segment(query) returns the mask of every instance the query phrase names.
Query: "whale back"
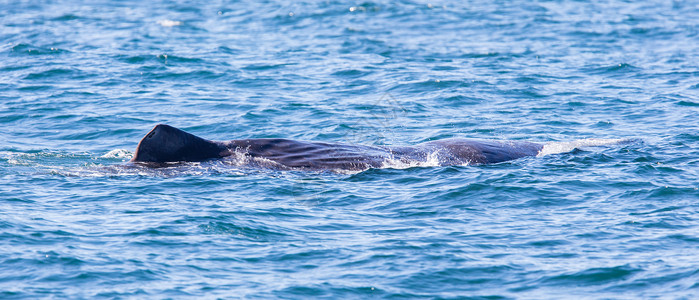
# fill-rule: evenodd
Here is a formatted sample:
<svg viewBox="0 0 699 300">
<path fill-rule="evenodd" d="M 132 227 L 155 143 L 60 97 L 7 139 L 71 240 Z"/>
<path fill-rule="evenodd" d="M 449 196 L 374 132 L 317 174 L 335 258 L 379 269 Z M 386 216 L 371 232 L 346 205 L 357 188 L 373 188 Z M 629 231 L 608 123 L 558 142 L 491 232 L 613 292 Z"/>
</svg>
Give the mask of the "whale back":
<svg viewBox="0 0 699 300">
<path fill-rule="evenodd" d="M 154 127 L 139 143 L 134 156 L 131 161 L 136 162 L 146 162 L 159 163 L 185 161 L 201 161 L 214 158 L 220 158 L 226 149 L 222 144 L 204 139 L 171 126 L 160 124 Z"/>
<path fill-rule="evenodd" d="M 434 155 L 439 160 L 438 165 L 464 165 L 498 163 L 523 157 L 537 155 L 543 148 L 542 144 L 519 141 L 499 141 L 489 140 L 451 139 L 432 141 L 410 147 L 379 147 L 305 142 L 282 139 L 262 139 L 234 140 L 226 143 L 207 140 L 168 125 L 158 124 L 139 143 L 132 162 L 158 163 L 175 162 L 192 162 L 224 157 L 237 153 L 253 159 L 259 158 L 272 161 L 286 167 L 309 169 L 345 169 L 350 170 L 382 167 L 387 161 L 396 160 L 403 162 L 424 162 Z"/>
<path fill-rule="evenodd" d="M 516 159 L 528 156 L 535 156 L 540 152 L 543 147 L 541 144 L 523 141 L 494 141 L 480 140 L 478 141 L 471 141 L 472 145 L 480 151 L 485 159 L 483 163 L 492 164 Z"/>
<path fill-rule="evenodd" d="M 418 145 L 417 149 L 427 149 L 430 151 L 436 151 L 441 153 L 442 159 L 441 165 L 456 165 L 491 164 L 512 160 L 528 156 L 536 156 L 544 145 L 536 143 L 521 141 L 478 140 L 455 138 L 442 140 L 432 141 Z"/>
</svg>

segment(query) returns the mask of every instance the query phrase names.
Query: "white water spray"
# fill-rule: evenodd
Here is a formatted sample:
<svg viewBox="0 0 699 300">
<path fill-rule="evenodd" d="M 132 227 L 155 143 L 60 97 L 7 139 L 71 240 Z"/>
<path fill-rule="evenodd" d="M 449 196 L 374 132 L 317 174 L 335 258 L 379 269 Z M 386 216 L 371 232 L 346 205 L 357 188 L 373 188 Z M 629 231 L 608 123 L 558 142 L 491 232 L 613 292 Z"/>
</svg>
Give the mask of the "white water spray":
<svg viewBox="0 0 699 300">
<path fill-rule="evenodd" d="M 552 154 L 557 154 L 569 152 L 573 150 L 588 147 L 594 147 L 615 145 L 629 143 L 634 141 L 631 139 L 609 139 L 591 138 L 567 142 L 554 142 L 546 143 L 538 154 L 537 156 L 539 157 Z"/>
</svg>

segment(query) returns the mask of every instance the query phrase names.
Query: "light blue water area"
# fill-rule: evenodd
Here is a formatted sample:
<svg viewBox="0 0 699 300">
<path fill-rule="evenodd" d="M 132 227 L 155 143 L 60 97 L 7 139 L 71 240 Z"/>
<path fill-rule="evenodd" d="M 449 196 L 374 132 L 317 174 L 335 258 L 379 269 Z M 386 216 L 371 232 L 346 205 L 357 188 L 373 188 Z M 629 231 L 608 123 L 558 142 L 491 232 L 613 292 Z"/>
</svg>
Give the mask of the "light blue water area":
<svg viewBox="0 0 699 300">
<path fill-rule="evenodd" d="M 109 1 L 13 1 L 0 3 L 0 299 L 68 298 L 436 298 L 533 299 L 562 298 L 695 299 L 699 294 L 699 7 L 696 1 L 357 1 L 184 1 Z M 547 142 L 546 153 L 505 163 L 442 167 L 392 164 L 382 168 L 346 173 L 280 170 L 216 160 L 158 168 L 127 164 L 139 140 L 157 123 L 167 123 L 208 139 L 279 138 L 368 145 L 408 145 L 450 137 Z M 599 142 L 590 139 L 622 139 L 626 142 Z"/>
</svg>

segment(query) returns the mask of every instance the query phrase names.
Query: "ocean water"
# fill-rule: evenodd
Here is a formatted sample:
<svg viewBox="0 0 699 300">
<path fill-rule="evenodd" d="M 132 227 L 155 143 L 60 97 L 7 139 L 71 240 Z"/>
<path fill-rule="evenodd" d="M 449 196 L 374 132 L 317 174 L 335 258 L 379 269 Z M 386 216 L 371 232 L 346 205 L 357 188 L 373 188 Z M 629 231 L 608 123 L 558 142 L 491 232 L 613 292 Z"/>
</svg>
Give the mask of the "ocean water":
<svg viewBox="0 0 699 300">
<path fill-rule="evenodd" d="M 699 292 L 699 6 L 696 1 L 285 1 L 1 1 L 0 13 L 0 299 L 151 299 L 170 298 L 369 299 L 454 298 L 477 299 L 697 299 Z M 365 145 L 408 145 L 451 137 L 530 141 L 547 144 L 540 155 L 492 165 L 437 166 L 392 164 L 359 172 L 309 172 L 217 161 L 149 168 L 128 163 L 139 140 L 157 123 L 167 123 L 208 139 L 279 138 Z"/>
</svg>

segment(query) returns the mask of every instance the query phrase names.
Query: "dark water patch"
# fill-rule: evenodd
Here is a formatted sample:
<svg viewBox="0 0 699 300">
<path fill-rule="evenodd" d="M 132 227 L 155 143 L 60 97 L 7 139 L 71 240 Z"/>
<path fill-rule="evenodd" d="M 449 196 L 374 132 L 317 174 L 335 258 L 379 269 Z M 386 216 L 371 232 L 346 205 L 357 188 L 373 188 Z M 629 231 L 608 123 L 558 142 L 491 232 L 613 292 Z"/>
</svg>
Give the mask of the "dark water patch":
<svg viewBox="0 0 699 300">
<path fill-rule="evenodd" d="M 673 173 L 682 173 L 685 171 L 678 168 L 670 167 L 665 165 L 661 162 L 656 162 L 652 164 L 641 164 L 637 166 L 635 171 L 639 174 L 660 173 L 672 174 Z"/>
<path fill-rule="evenodd" d="M 81 19 L 81 17 L 77 15 L 68 13 L 51 19 L 53 21 L 70 21 L 77 20 Z"/>
<path fill-rule="evenodd" d="M 683 100 L 683 101 L 676 102 L 676 105 L 680 106 L 693 107 L 699 107 L 699 103 L 687 100 Z"/>
<path fill-rule="evenodd" d="M 346 41 L 342 44 L 342 48 L 340 52 L 342 54 L 365 53 L 378 55 L 384 57 L 391 57 L 393 54 L 393 47 L 388 46 L 384 41 L 376 39 L 366 38 L 353 38 Z"/>
<path fill-rule="evenodd" d="M 0 67 L 0 72 L 4 72 L 11 73 L 20 71 L 27 70 L 32 68 L 32 66 L 28 65 L 8 65 Z"/>
<path fill-rule="evenodd" d="M 401 83 L 396 85 L 388 91 L 392 93 L 405 93 L 413 95 L 428 94 L 434 93 L 437 91 L 450 91 L 454 89 L 469 88 L 472 84 L 472 82 L 467 81 L 432 79 L 424 80 L 406 83 Z"/>
<path fill-rule="evenodd" d="M 536 258 L 551 259 L 575 259 L 580 257 L 580 255 L 575 253 L 562 253 L 548 252 L 550 253 L 546 253 L 535 255 L 532 256 Z"/>
<path fill-rule="evenodd" d="M 164 225 L 153 228 L 149 228 L 141 229 L 128 233 L 127 236 L 138 237 L 177 237 L 186 236 L 190 234 L 184 231 L 180 228 L 173 226 L 167 225 Z"/>
<path fill-rule="evenodd" d="M 21 120 L 29 118 L 25 113 L 20 113 L 22 114 L 16 114 L 4 115 L 0 116 L 0 122 L 2 122 L 6 124 L 9 124 L 13 122 L 21 121 Z"/>
<path fill-rule="evenodd" d="M 46 79 L 46 78 L 57 77 L 64 77 L 68 75 L 74 74 L 74 70 L 66 69 L 53 69 L 49 70 L 37 73 L 32 73 L 24 77 L 25 80 Z"/>
<path fill-rule="evenodd" d="M 160 72 L 149 74 L 150 78 L 169 81 L 172 80 L 176 80 L 188 82 L 195 81 L 205 81 L 212 80 L 216 81 L 226 76 L 225 74 L 212 71 L 204 70 L 199 71 L 177 72 Z"/>
<path fill-rule="evenodd" d="M 613 76 L 620 75 L 635 74 L 641 70 L 641 69 L 630 64 L 626 63 L 619 63 L 611 66 L 589 67 L 583 70 L 588 74 L 599 75 L 606 75 Z"/>
<path fill-rule="evenodd" d="M 39 259 L 13 259 L 5 260 L 2 269 L 6 275 L 0 276 L 0 281 L 4 282 L 18 280 L 35 283 L 41 282 L 45 283 L 65 282 L 65 280 L 70 280 L 77 284 L 83 282 L 91 280 L 83 275 L 73 275 L 75 271 L 79 270 L 90 263 L 71 257 L 53 257 L 54 253 L 50 252 L 52 254 L 47 254 Z M 10 270 L 21 270 L 21 276 L 17 276 L 18 274 Z M 65 275 L 67 273 L 70 275 Z"/>
<path fill-rule="evenodd" d="M 281 263 L 291 268 L 290 269 L 282 268 L 278 269 L 285 272 L 296 272 L 299 268 L 304 269 L 308 269 L 307 263 L 321 263 L 333 260 L 334 258 L 347 256 L 344 252 L 336 249 L 301 249 L 297 251 L 290 251 L 287 253 L 274 253 L 263 256 L 265 261 Z M 305 264 L 300 266 L 297 264 L 288 264 L 291 262 L 299 262 Z"/>
<path fill-rule="evenodd" d="M 553 82 L 548 81 L 546 77 L 542 76 L 526 75 L 528 76 L 523 76 L 515 78 L 515 81 L 520 83 L 533 84 L 538 85 L 536 86 L 550 84 Z"/>
<path fill-rule="evenodd" d="M 230 54 L 232 55 L 239 54 L 243 51 L 242 50 L 225 46 L 220 46 L 216 49 L 220 52 L 226 54 Z"/>
<path fill-rule="evenodd" d="M 687 225 L 681 224 L 676 220 L 666 219 L 668 220 L 664 220 L 653 222 L 642 222 L 644 228 L 670 229 L 680 229 L 688 227 L 692 225 Z"/>
<path fill-rule="evenodd" d="M 59 54 L 70 53 L 70 51 L 66 50 L 56 47 L 38 47 L 30 44 L 20 43 L 19 44 L 13 45 L 10 49 L 12 55 L 28 55 L 32 56 L 37 55 L 55 55 Z"/>
<path fill-rule="evenodd" d="M 282 63 L 255 63 L 253 64 L 249 64 L 245 66 L 242 68 L 243 70 L 254 71 L 266 71 L 270 70 L 283 69 L 288 66 L 292 66 L 294 64 Z"/>
<path fill-rule="evenodd" d="M 329 292 L 329 295 L 342 297 L 350 297 L 348 298 L 357 297 L 361 298 L 364 297 L 374 298 L 377 297 L 384 297 L 388 296 L 388 293 L 380 288 L 373 286 L 342 286 L 334 285 L 328 288 Z"/>
<path fill-rule="evenodd" d="M 614 127 L 614 124 L 612 122 L 608 121 L 600 121 L 598 122 L 591 127 L 595 128 L 599 128 L 601 129 L 610 128 Z"/>
<path fill-rule="evenodd" d="M 34 232 L 30 234 L 30 235 L 34 237 L 41 238 L 48 236 L 46 235 L 53 236 L 76 236 L 75 234 L 68 232 L 60 230 L 55 230 L 57 231 L 38 232 Z"/>
<path fill-rule="evenodd" d="M 657 214 L 667 212 L 672 212 L 676 210 L 680 210 L 685 209 L 685 207 L 671 206 L 667 207 L 665 207 L 663 208 L 654 210 L 647 212 L 630 213 L 630 215 L 646 215 Z"/>
<path fill-rule="evenodd" d="M 50 98 L 87 98 L 88 100 L 92 100 L 95 98 L 100 96 L 100 94 L 94 92 L 86 91 L 75 91 L 70 90 L 66 91 L 60 91 L 56 93 L 51 95 Z"/>
<path fill-rule="evenodd" d="M 39 282 L 45 283 L 62 282 L 71 282 L 74 284 L 82 284 L 101 283 L 114 285 L 138 281 L 146 282 L 151 281 L 158 280 L 160 277 L 157 272 L 147 269 L 139 269 L 131 271 L 120 270 L 110 271 L 93 271 L 79 272 L 68 274 L 54 274 L 46 276 L 37 280 Z"/>
<path fill-rule="evenodd" d="M 623 222 L 622 225 L 634 228 L 661 229 L 680 230 L 691 228 L 693 224 L 687 223 L 686 217 L 664 216 L 646 216 L 648 217 L 640 218 Z"/>
<path fill-rule="evenodd" d="M 200 229 L 206 233 L 213 234 L 219 234 L 230 235 L 247 238 L 248 239 L 258 241 L 275 241 L 288 235 L 267 229 L 263 226 L 258 225 L 255 227 L 241 226 L 226 222 L 210 222 L 204 226 L 203 224 L 198 226 Z"/>
<path fill-rule="evenodd" d="M 127 289 L 123 292 L 117 292 L 113 291 L 107 292 L 101 292 L 88 295 L 91 297 L 118 299 L 126 297 L 147 297 L 152 295 L 144 290 L 139 288 L 132 289 Z"/>
<path fill-rule="evenodd" d="M 199 58 L 195 58 L 179 56 L 170 54 L 143 54 L 139 55 L 119 55 L 114 58 L 118 60 L 130 64 L 140 65 L 148 63 L 158 63 L 168 65 L 199 65 L 207 63 L 203 59 Z"/>
<path fill-rule="evenodd" d="M 502 275 L 514 273 L 519 267 L 506 265 L 496 265 L 498 266 L 476 267 L 448 268 L 436 271 L 422 271 L 403 279 L 396 283 L 397 287 L 407 288 L 414 291 L 429 293 L 436 285 L 440 287 L 442 293 L 452 293 L 457 294 L 467 292 L 472 292 L 478 290 L 477 286 L 486 286 L 494 288 L 508 282 Z"/>
<path fill-rule="evenodd" d="M 126 63 L 133 64 L 142 64 L 145 62 L 151 61 L 155 61 L 157 60 L 157 56 L 153 55 L 141 55 L 129 56 L 121 55 L 116 57 L 116 59 L 120 60 Z"/>
<path fill-rule="evenodd" d="M 449 65 L 439 65 L 441 66 L 436 66 L 432 68 L 432 70 L 437 71 L 458 71 L 459 69 L 458 67 Z"/>
<path fill-rule="evenodd" d="M 30 73 L 23 78 L 25 80 L 34 80 L 38 81 L 45 80 L 52 80 L 69 79 L 82 78 L 86 76 L 83 72 L 76 70 L 72 69 L 58 68 L 48 70 L 39 72 Z"/>
<path fill-rule="evenodd" d="M 690 285 L 693 283 L 692 279 L 698 277 L 699 273 L 699 270 L 690 270 L 688 271 L 666 273 L 660 276 L 653 274 L 647 277 L 633 280 L 630 282 L 609 287 L 605 290 L 619 292 L 627 292 L 631 290 L 652 290 L 658 287 L 665 287 L 672 284 L 673 289 L 691 290 L 695 287 Z"/>
<path fill-rule="evenodd" d="M 684 133 L 678 134 L 676 139 L 679 141 L 681 141 L 685 140 L 688 142 L 694 142 L 699 141 L 699 134 L 686 132 Z"/>
<path fill-rule="evenodd" d="M 35 91 L 37 92 L 42 91 L 49 91 L 55 89 L 55 87 L 50 85 L 38 85 L 32 84 L 34 85 L 23 85 L 17 88 L 17 90 L 22 92 L 29 91 Z"/>
<path fill-rule="evenodd" d="M 626 280 L 637 274 L 642 272 L 645 270 L 639 268 L 635 268 L 628 265 L 622 265 L 622 266 L 599 268 L 591 268 L 576 272 L 541 278 L 539 282 L 544 285 L 561 286 L 570 286 L 572 287 L 579 286 L 604 285 Z"/>
<path fill-rule="evenodd" d="M 686 242 L 693 244 L 699 243 L 699 236 L 692 236 L 681 234 L 674 234 L 667 236 L 667 238 L 681 241 Z"/>
<path fill-rule="evenodd" d="M 242 78 L 231 81 L 228 83 L 233 85 L 238 88 L 245 89 L 261 89 L 268 88 L 272 86 L 277 86 L 278 82 L 270 78 L 261 77 L 256 79 L 252 78 Z"/>
<path fill-rule="evenodd" d="M 320 297 L 324 296 L 326 297 L 330 295 L 327 291 L 327 287 L 314 287 L 298 286 L 294 286 L 283 289 L 275 294 L 280 297 Z"/>
<path fill-rule="evenodd" d="M 186 64 L 194 64 L 198 65 L 204 63 L 204 60 L 203 60 L 199 58 L 192 58 L 173 55 L 163 54 L 159 54 L 154 57 L 158 60 L 158 61 L 166 64 L 171 63 L 175 63 L 175 64 L 179 63 Z"/>
<path fill-rule="evenodd" d="M 477 52 L 475 53 L 466 53 L 461 55 L 462 58 L 491 58 L 505 56 L 509 56 L 509 54 L 505 53 L 505 54 L 497 52 Z"/>
<path fill-rule="evenodd" d="M 455 95 L 445 98 L 443 101 L 450 104 L 451 106 L 456 107 L 475 105 L 482 103 L 483 99 L 478 98 L 470 96 L 462 95 Z M 454 125 L 458 128 L 470 127 L 462 125 L 465 123 L 458 123 Z M 474 125 L 476 124 L 468 123 Z"/>
<path fill-rule="evenodd" d="M 540 241 L 535 241 L 527 243 L 526 246 L 531 247 L 537 248 L 546 247 L 552 247 L 563 246 L 571 244 L 569 241 L 563 240 L 538 240 Z"/>
<path fill-rule="evenodd" d="M 525 89 L 510 89 L 502 91 L 500 92 L 504 95 L 510 97 L 517 98 L 521 98 L 532 99 L 539 98 L 541 99 L 549 97 L 549 96 L 534 88 L 529 88 Z"/>
<path fill-rule="evenodd" d="M 662 199 L 666 200 L 675 199 L 679 200 L 692 199 L 698 199 L 695 197 L 699 197 L 699 191 L 697 188 L 663 186 L 654 189 L 647 194 L 647 199 Z"/>
<path fill-rule="evenodd" d="M 358 78 L 371 74 L 371 72 L 367 72 L 359 70 L 353 69 L 351 70 L 345 70 L 339 71 L 332 73 L 332 75 L 344 78 Z"/>
</svg>

